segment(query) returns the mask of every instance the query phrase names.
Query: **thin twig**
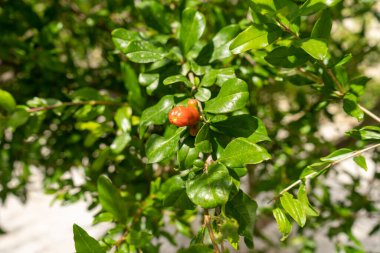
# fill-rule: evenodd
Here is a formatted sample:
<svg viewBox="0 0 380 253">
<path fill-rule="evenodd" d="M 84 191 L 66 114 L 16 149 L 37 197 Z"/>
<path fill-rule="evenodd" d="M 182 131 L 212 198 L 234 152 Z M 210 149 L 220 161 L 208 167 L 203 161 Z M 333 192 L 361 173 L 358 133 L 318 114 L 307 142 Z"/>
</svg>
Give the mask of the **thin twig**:
<svg viewBox="0 0 380 253">
<path fill-rule="evenodd" d="M 215 234 L 214 236 L 213 230 L 211 226 L 211 216 L 209 214 L 208 209 L 204 209 L 204 225 L 208 230 L 209 235 L 213 246 L 214 250 L 215 253 L 221 253 L 221 252 L 216 241 Z"/>
<path fill-rule="evenodd" d="M 362 105 L 358 104 L 358 107 L 366 114 L 379 123 L 380 123 L 380 117 L 379 117 L 364 107 Z"/>
<path fill-rule="evenodd" d="M 291 34 L 298 39 L 300 39 L 300 37 L 287 26 L 281 22 L 278 18 L 274 19 L 285 29 L 285 31 Z"/>
<path fill-rule="evenodd" d="M 41 111 L 45 111 L 54 109 L 62 107 L 71 106 L 91 105 L 100 105 L 119 106 L 126 105 L 126 103 L 109 101 L 100 101 L 90 100 L 92 101 L 87 101 L 69 102 L 65 102 L 54 104 L 55 105 L 46 106 L 31 108 L 28 109 L 27 112 L 32 113 Z"/>
<path fill-rule="evenodd" d="M 376 143 L 378 144 L 375 144 L 366 148 L 356 151 L 355 151 L 351 154 L 338 160 L 331 163 L 327 165 L 323 168 L 320 170 L 322 171 L 326 170 L 331 167 L 343 161 L 361 154 L 367 151 L 375 148 L 380 146 L 380 143 Z M 273 199 L 269 201 L 269 203 L 280 198 L 285 192 L 287 192 L 296 186 L 302 183 L 303 180 L 311 179 L 312 178 L 319 174 L 321 172 L 314 172 L 306 176 L 302 179 L 300 179 L 296 181 L 284 189 Z"/>
<path fill-rule="evenodd" d="M 333 72 L 326 64 L 321 61 L 319 61 L 322 67 L 324 68 L 327 73 L 331 78 L 336 85 L 341 94 L 339 95 L 343 96 L 345 92 L 345 91 L 342 84 L 339 81 Z"/>
</svg>

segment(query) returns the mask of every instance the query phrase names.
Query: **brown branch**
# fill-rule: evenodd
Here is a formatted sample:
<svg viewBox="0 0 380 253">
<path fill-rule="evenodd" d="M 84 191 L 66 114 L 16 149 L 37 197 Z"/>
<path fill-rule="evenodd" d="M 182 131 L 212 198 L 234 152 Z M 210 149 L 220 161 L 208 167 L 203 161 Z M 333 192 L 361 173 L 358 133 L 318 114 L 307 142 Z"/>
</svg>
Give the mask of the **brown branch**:
<svg viewBox="0 0 380 253">
<path fill-rule="evenodd" d="M 211 226 L 211 216 L 209 214 L 208 209 L 204 209 L 204 225 L 208 230 L 209 235 L 213 246 L 214 250 L 215 253 L 221 253 L 221 252 L 216 241 L 216 239 L 213 230 Z"/>
<path fill-rule="evenodd" d="M 380 146 L 380 143 L 378 143 L 363 149 L 355 151 L 351 154 L 338 160 L 331 163 L 322 168 L 319 172 L 313 172 L 302 179 L 300 179 L 296 181 L 281 191 L 276 197 L 269 201 L 269 203 L 276 199 L 276 201 L 286 192 L 287 192 L 296 186 L 302 183 L 303 180 L 311 179 L 320 174 L 321 171 L 324 171 L 337 164 L 343 161 L 361 154 L 369 150 L 374 149 Z"/>
<path fill-rule="evenodd" d="M 300 39 L 300 37 L 287 26 L 281 22 L 278 18 L 274 19 L 277 21 L 275 22 L 279 22 L 277 23 L 281 25 L 280 26 L 284 28 L 284 30 L 294 36 L 295 38 Z"/>
<path fill-rule="evenodd" d="M 358 107 L 366 114 L 379 123 L 380 123 L 380 117 L 379 117 L 364 107 L 362 105 L 358 104 Z"/>
<path fill-rule="evenodd" d="M 71 106 L 91 105 L 100 105 L 119 106 L 126 105 L 126 103 L 109 101 L 98 101 L 93 100 L 89 101 L 85 101 L 71 102 L 66 102 L 58 103 L 53 105 L 47 106 L 38 107 L 30 108 L 27 111 L 27 112 L 32 113 L 41 111 L 45 111 L 54 109 L 62 107 Z"/>
</svg>

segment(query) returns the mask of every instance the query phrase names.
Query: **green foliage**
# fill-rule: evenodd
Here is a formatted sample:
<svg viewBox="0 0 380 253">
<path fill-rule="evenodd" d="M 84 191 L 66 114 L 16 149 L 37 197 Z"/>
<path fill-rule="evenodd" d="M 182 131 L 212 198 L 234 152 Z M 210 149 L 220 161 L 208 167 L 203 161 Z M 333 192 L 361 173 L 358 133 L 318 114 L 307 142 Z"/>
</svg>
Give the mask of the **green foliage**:
<svg viewBox="0 0 380 253">
<path fill-rule="evenodd" d="M 362 154 L 380 146 L 380 128 L 370 120 L 378 121 L 379 100 L 376 83 L 363 75 L 363 67 L 379 57 L 378 49 L 366 40 L 369 21 L 378 19 L 374 1 L 281 0 L 201 1 L 190 0 L 150 1 L 16 1 L 5 1 L 0 8 L 1 47 L 0 54 L 0 198 L 3 203 L 11 193 L 26 201 L 27 187 L 32 165 L 43 172 L 45 191 L 65 204 L 87 199 L 90 209 L 101 208 L 94 218 L 94 223 L 107 222 L 113 225 L 98 242 L 78 226 L 73 225 L 76 252 L 159 252 L 163 237 L 181 252 L 216 252 L 224 242 L 239 250 L 241 236 L 249 248 L 254 248 L 254 238 L 261 238 L 266 250 L 273 246 L 276 235 L 265 236 L 266 224 L 276 221 L 286 247 L 302 242 L 304 252 L 316 249 L 313 236 L 320 227 L 326 227 L 331 241 L 337 241 L 342 233 L 346 234 L 351 244 L 337 246 L 341 251 L 350 252 L 364 248 L 352 232 L 358 212 L 371 215 L 379 210 L 373 198 L 359 190 L 360 181 L 351 174 L 352 184 L 345 184 L 347 201 L 337 202 L 330 197 L 330 186 L 322 180 L 337 163 L 351 159 L 364 170 L 370 168 Z M 169 123 L 168 114 L 174 106 L 186 106 L 188 99 L 196 99 L 201 118 L 195 126 L 178 128 Z M 337 139 L 329 138 L 323 131 L 323 121 L 342 125 L 342 112 L 357 119 L 359 125 Z M 340 31 L 347 18 L 360 21 L 361 32 Z M 191 239 L 190 245 L 180 249 L 175 243 L 179 233 Z M 84 184 L 79 184 L 71 176 L 78 170 L 83 174 Z M 285 240 L 292 232 L 292 220 L 305 229 L 293 229 L 294 240 Z M 192 224 L 196 217 L 204 215 L 204 224 Z M 379 163 L 378 154 L 374 151 L 373 162 Z M 372 182 L 377 182 L 380 176 L 376 172 Z M 374 226 L 371 233 L 376 234 L 378 227 Z M 292 191 L 299 184 L 298 193 Z M 270 205 L 261 204 L 271 200 Z"/>
</svg>

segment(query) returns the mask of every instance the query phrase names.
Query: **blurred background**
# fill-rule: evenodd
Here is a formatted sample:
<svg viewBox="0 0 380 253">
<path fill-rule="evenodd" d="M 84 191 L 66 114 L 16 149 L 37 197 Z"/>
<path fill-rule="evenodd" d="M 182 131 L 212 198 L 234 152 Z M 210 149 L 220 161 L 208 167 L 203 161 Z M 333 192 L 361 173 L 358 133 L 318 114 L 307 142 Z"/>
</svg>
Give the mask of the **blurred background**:
<svg viewBox="0 0 380 253">
<path fill-rule="evenodd" d="M 269 168 L 258 167 L 255 175 L 246 175 L 244 188 L 254 196 L 260 207 L 256 232 L 256 252 L 334 252 L 336 246 L 358 240 L 368 252 L 380 252 L 380 198 L 380 157 L 378 153 L 367 153 L 368 171 L 364 171 L 351 162 L 345 162 L 336 167 L 324 179 L 314 181 L 315 199 L 327 194 L 329 199 L 319 203 L 318 210 L 323 209 L 321 217 L 284 243 L 279 243 L 280 236 L 273 218 L 266 210 L 271 193 L 277 183 L 279 167 L 303 167 L 294 160 L 306 157 L 304 161 L 314 161 L 329 151 L 352 144 L 352 140 L 344 136 L 344 132 L 360 124 L 356 120 L 347 116 L 338 104 L 330 104 L 323 114 L 319 114 L 309 122 L 292 125 L 293 118 L 308 101 L 308 89 L 288 84 L 282 85 L 264 80 L 258 85 L 260 89 L 254 99 L 257 104 L 267 104 L 266 109 L 257 110 L 258 115 L 263 118 L 274 143 L 281 143 L 282 147 L 271 147 L 277 159 Z M 127 93 L 120 65 L 122 57 L 115 53 L 111 35 L 112 30 L 119 27 L 141 27 L 145 24 L 143 15 L 135 11 L 134 2 L 141 1 L 123 0 L 92 1 L 88 0 L 0 0 L 0 88 L 13 94 L 18 104 L 37 104 L 55 102 L 51 101 L 40 102 L 38 98 L 52 98 L 65 101 L 73 91 L 85 87 L 99 91 L 103 95 L 122 101 Z M 90 204 L 92 186 L 82 185 L 89 162 L 82 157 L 90 157 L 96 148 L 90 148 L 78 144 L 77 138 L 83 134 L 82 129 L 69 117 L 58 118 L 53 115 L 31 118 L 28 124 L 17 131 L 5 131 L 0 149 L 0 253 L 60 253 L 75 252 L 72 237 L 72 223 L 78 224 L 96 238 L 100 238 L 109 227 L 106 223 L 92 226 L 93 216 L 98 210 Z M 344 0 L 333 9 L 334 19 L 332 34 L 331 51 L 339 54 L 351 52 L 354 57 L 347 67 L 351 73 L 363 74 L 371 78 L 362 97 L 362 104 L 380 115 L 380 1 L 371 0 Z M 234 6 L 236 23 L 245 18 L 248 7 L 247 1 L 224 1 Z M 221 15 L 229 15 L 222 1 L 204 1 L 221 5 Z M 297 147 L 306 147 L 301 157 L 292 158 Z M 169 243 L 163 240 L 162 252 L 174 252 Z M 308 138 L 296 141 L 290 138 L 303 133 Z M 346 225 L 350 232 L 344 233 L 335 228 Z M 318 137 L 317 147 L 305 145 Z M 167 5 L 179 3 L 175 0 L 160 1 Z M 50 138 L 59 126 L 59 133 Z M 293 150 L 289 153 L 279 154 L 284 150 Z M 77 119 L 81 117 L 83 111 L 76 114 Z M 102 160 L 95 157 L 90 163 Z M 179 235 L 181 239 L 186 246 L 187 241 Z M 330 217 L 337 221 L 331 223 Z M 260 181 L 261 185 L 254 187 Z"/>
</svg>

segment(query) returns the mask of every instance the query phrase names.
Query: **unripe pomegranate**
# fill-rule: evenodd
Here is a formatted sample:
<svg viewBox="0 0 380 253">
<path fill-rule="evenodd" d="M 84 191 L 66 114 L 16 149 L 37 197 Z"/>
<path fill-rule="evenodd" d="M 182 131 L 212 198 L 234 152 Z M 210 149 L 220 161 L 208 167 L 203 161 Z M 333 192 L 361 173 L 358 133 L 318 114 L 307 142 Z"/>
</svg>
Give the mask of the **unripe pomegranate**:
<svg viewBox="0 0 380 253">
<path fill-rule="evenodd" d="M 200 116 L 198 111 L 195 107 L 176 106 L 170 111 L 168 116 L 171 123 L 179 127 L 188 126 L 193 126 L 197 124 L 199 120 Z"/>
</svg>

